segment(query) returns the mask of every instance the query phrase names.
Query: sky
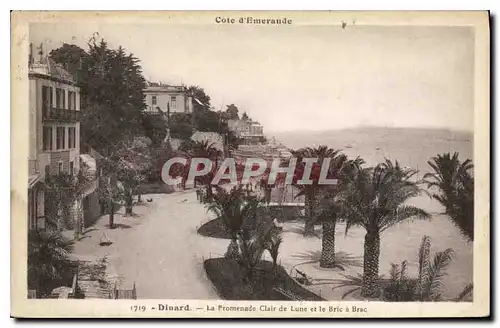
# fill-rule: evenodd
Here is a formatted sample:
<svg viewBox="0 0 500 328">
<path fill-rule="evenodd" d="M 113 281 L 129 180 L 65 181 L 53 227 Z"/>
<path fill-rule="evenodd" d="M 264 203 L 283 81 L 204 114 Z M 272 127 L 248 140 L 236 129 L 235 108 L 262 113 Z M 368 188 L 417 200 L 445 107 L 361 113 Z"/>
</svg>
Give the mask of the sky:
<svg viewBox="0 0 500 328">
<path fill-rule="evenodd" d="M 474 29 L 465 27 L 347 26 L 344 30 L 339 26 L 304 26 L 198 25 L 194 24 L 184 25 L 143 24 L 139 25 L 66 23 L 36 24 L 30 26 L 30 41 L 36 46 L 43 42 L 45 53 L 66 43 L 75 44 L 87 49 L 86 42 L 95 31 L 114 48 L 121 46 L 141 60 L 144 77 L 149 80 L 175 84 L 198 85 L 204 88 L 217 111 L 234 102 L 241 111 L 246 111 L 251 118 L 260 122 L 268 132 L 303 130 L 326 130 L 365 126 L 442 128 L 473 131 L 474 79 Z"/>
</svg>

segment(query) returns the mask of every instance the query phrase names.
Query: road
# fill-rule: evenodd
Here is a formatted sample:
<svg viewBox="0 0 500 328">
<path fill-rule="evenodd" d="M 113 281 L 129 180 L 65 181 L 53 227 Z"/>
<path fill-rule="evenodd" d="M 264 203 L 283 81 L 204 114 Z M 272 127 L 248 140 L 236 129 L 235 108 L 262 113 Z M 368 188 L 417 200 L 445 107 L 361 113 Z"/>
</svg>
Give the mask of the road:
<svg viewBox="0 0 500 328">
<path fill-rule="evenodd" d="M 109 269 L 121 277 L 121 288 L 130 288 L 135 282 L 138 298 L 147 299 L 218 299 L 219 297 L 205 273 L 202 259 L 221 256 L 227 246 L 227 240 L 202 237 L 197 232 L 197 228 L 203 223 L 211 219 L 205 208 L 196 201 L 195 193 L 191 191 L 167 195 L 145 195 L 143 199 L 152 198 L 153 202 L 134 207 L 137 217 L 128 218 L 117 215 L 116 222 L 120 228 L 110 230 L 105 227 L 108 217 L 102 217 L 96 225 L 97 230 L 89 233 L 90 238 L 84 239 L 76 247 L 76 251 L 87 256 L 107 257 L 109 261 Z M 107 247 L 97 246 L 104 230 L 113 244 Z"/>
</svg>

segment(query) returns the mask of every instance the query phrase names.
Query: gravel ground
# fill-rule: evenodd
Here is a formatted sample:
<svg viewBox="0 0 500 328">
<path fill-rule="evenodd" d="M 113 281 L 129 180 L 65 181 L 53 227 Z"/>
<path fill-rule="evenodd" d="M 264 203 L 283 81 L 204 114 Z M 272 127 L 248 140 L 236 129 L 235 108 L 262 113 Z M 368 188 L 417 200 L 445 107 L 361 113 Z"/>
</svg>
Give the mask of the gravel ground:
<svg viewBox="0 0 500 328">
<path fill-rule="evenodd" d="M 107 276 L 118 276 L 118 288 L 130 289 L 135 282 L 137 290 L 137 297 L 145 299 L 215 299 L 219 298 L 211 283 L 206 276 L 203 266 L 203 258 L 220 256 L 226 248 L 227 241 L 199 236 L 196 231 L 201 221 L 211 219 L 204 208 L 196 200 L 196 194 L 192 191 L 166 195 L 145 195 L 143 199 L 152 199 L 152 202 L 134 206 L 135 217 L 123 217 L 123 208 L 115 217 L 116 229 L 107 229 L 108 215 L 101 217 L 98 221 L 75 246 L 75 255 L 80 258 L 87 259 L 106 257 L 109 262 Z M 110 246 L 99 246 L 100 240 L 104 235 L 113 242 Z"/>
</svg>

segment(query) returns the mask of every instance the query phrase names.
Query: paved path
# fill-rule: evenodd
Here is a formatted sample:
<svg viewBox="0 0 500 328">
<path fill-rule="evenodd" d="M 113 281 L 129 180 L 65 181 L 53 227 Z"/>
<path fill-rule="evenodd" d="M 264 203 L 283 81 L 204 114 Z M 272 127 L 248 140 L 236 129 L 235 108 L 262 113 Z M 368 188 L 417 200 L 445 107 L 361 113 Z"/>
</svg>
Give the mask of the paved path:
<svg viewBox="0 0 500 328">
<path fill-rule="evenodd" d="M 104 228 L 108 216 L 102 218 L 95 226 L 100 229 L 89 233 L 90 238 L 82 240 L 76 248 L 76 252 L 91 254 L 95 256 L 107 256 L 110 263 L 110 270 L 122 277 L 121 287 L 129 289 L 135 281 L 138 298 L 149 299 L 218 299 L 219 297 L 205 273 L 203 266 L 203 258 L 220 256 L 228 245 L 226 240 L 203 237 L 196 233 L 199 226 L 211 218 L 204 207 L 198 203 L 194 192 L 165 195 L 145 195 L 143 199 L 152 198 L 153 202 L 140 206 L 136 206 L 133 210 L 140 215 L 134 218 L 123 218 L 119 215 L 116 221 L 122 228 L 111 230 Z M 113 241 L 113 245 L 106 247 L 97 246 L 102 235 L 102 231 L 106 231 L 106 235 Z"/>
</svg>

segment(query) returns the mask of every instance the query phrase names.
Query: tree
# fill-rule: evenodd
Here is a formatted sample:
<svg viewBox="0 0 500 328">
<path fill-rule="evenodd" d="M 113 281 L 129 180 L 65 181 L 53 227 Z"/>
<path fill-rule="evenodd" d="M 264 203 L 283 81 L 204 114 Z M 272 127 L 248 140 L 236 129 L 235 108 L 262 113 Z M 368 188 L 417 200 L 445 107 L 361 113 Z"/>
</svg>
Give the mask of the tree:
<svg viewBox="0 0 500 328">
<path fill-rule="evenodd" d="M 61 64 L 65 69 L 67 71 L 72 74 L 78 84 L 83 84 L 86 79 L 86 73 L 83 69 L 83 63 L 85 62 L 88 55 L 85 50 L 75 45 L 71 44 L 64 43 L 61 47 L 55 49 L 50 52 L 49 57 L 57 63 Z"/>
<path fill-rule="evenodd" d="M 416 183 L 410 180 L 418 171 L 401 168 L 398 162 L 393 163 L 388 159 L 374 168 L 364 168 L 355 172 L 352 180 L 348 182 L 345 189 L 339 195 L 343 215 L 346 220 L 346 233 L 354 224 L 363 227 L 366 231 L 364 242 L 364 254 L 362 295 L 368 297 L 376 297 L 380 290 L 377 285 L 379 267 L 380 245 L 380 234 L 387 229 L 395 224 L 414 218 L 426 219 L 431 216 L 421 208 L 405 204 L 407 200 L 419 194 L 420 189 Z"/>
<path fill-rule="evenodd" d="M 239 111 L 237 106 L 233 104 L 229 105 L 227 105 L 226 113 L 228 114 L 228 119 L 235 120 L 239 120 L 239 116 L 238 113 Z"/>
<path fill-rule="evenodd" d="M 70 45 L 64 46 L 51 52 L 51 58 L 65 66 L 69 60 L 73 63 L 77 61 L 80 68 L 76 70 L 79 76 L 78 82 L 81 89 L 81 93 L 83 112 L 81 125 L 83 141 L 101 153 L 107 155 L 113 152 L 114 146 L 123 140 L 131 140 L 133 136 L 141 133 L 141 112 L 145 108 L 144 97 L 145 82 L 138 59 L 131 54 L 127 55 L 122 47 L 116 49 L 109 49 L 107 42 L 101 39 L 99 43 L 93 37 L 88 43 L 88 52 L 83 52 L 77 47 Z M 71 70 L 75 70 L 75 63 L 71 65 Z"/>
<path fill-rule="evenodd" d="M 168 127 L 166 122 L 158 117 L 159 116 L 143 112 L 142 117 L 142 128 L 144 132 L 144 135 L 152 141 L 153 146 L 158 147 L 164 142 L 167 135 L 167 129 Z"/>
<path fill-rule="evenodd" d="M 401 265 L 391 263 L 390 277 L 388 285 L 383 288 L 383 299 L 387 301 L 401 301 L 405 302 L 412 301 L 426 302 L 433 301 L 441 301 L 442 278 L 444 277 L 446 269 L 452 260 L 453 250 L 449 248 L 441 252 L 437 252 L 431 259 L 430 252 L 431 243 L 429 236 L 423 236 L 421 244 L 418 254 L 418 277 L 414 280 L 407 275 L 407 261 L 401 262 Z"/>
<path fill-rule="evenodd" d="M 459 161 L 459 154 L 455 152 L 452 156 L 450 153 L 439 154 L 428 161 L 429 167 L 430 165 L 434 172 L 425 174 L 423 178 L 429 188 L 437 188 L 438 192 L 430 193 L 431 197 L 435 199 L 444 206 L 445 212 L 468 240 L 474 241 L 474 178 L 469 172 L 473 167 L 472 161 L 468 159 L 463 162 Z"/>
<path fill-rule="evenodd" d="M 64 172 L 56 174 L 47 176 L 46 179 L 45 189 L 46 211 L 47 222 L 51 227 L 59 229 L 71 229 L 75 228 L 75 234 L 78 235 L 81 231 L 81 218 L 77 212 L 76 222 L 74 221 L 74 217 L 71 216 L 71 210 L 78 203 L 74 203 L 81 197 L 81 190 L 87 182 L 78 176 L 74 176 Z"/>
<path fill-rule="evenodd" d="M 208 111 L 210 108 L 210 96 L 205 93 L 204 89 L 198 86 L 189 86 L 188 89 L 188 94 L 189 94 L 194 98 L 193 101 L 193 113 L 196 114 L 203 111 Z"/>
<path fill-rule="evenodd" d="M 241 233 L 242 226 L 245 220 L 254 218 L 256 215 L 256 211 L 259 203 L 255 201 L 246 201 L 244 197 L 242 186 L 237 186 L 228 191 L 219 186 L 215 186 L 216 190 L 212 197 L 212 200 L 207 207 L 209 211 L 213 212 L 217 218 L 221 220 L 232 238 L 226 253 L 226 257 L 236 259 L 239 255 L 238 238 Z"/>
<path fill-rule="evenodd" d="M 342 163 L 348 158 L 338 150 L 335 150 L 323 145 L 314 148 L 308 147 L 291 152 L 297 159 L 297 167 L 296 165 L 294 185 L 301 190 L 297 195 L 297 197 L 304 195 L 305 197 L 306 211 L 306 219 L 304 233 L 306 235 L 314 235 L 314 226 L 317 220 L 317 208 L 318 192 L 322 186 L 319 183 L 319 177 L 322 164 L 325 159 L 330 159 L 330 169 L 329 167 L 330 179 L 332 174 L 336 174 L 337 168 L 341 167 Z M 311 173 L 312 184 L 301 184 L 295 183 L 303 176 L 306 164 L 301 161 L 305 158 L 316 158 L 319 160 L 313 166 Z"/>
<path fill-rule="evenodd" d="M 212 163 L 212 170 L 207 174 L 201 177 L 197 177 L 199 181 L 206 186 L 206 196 L 209 201 L 211 200 L 213 193 L 211 183 L 217 169 L 217 161 L 222 155 L 221 151 L 216 148 L 214 143 L 212 143 L 206 140 L 201 141 L 196 141 L 190 144 L 190 148 L 188 151 L 190 158 L 202 158 L 209 159 Z"/>
<path fill-rule="evenodd" d="M 281 230 L 273 226 L 263 235 L 263 244 L 264 248 L 268 251 L 271 256 L 273 263 L 273 271 L 276 275 L 277 271 L 277 262 L 279 251 L 280 246 L 283 240 L 280 234 Z"/>
<path fill-rule="evenodd" d="M 71 270 L 70 254 L 73 249 L 73 241 L 63 237 L 59 231 L 49 229 L 45 231 L 30 230 L 28 233 L 28 288 L 34 289 L 43 297 L 48 296 L 54 286 L 55 281 L 63 279 Z"/>
<path fill-rule="evenodd" d="M 132 215 L 133 205 L 133 196 L 138 195 L 140 202 L 140 192 L 139 187 L 141 183 L 145 181 L 152 167 L 149 149 L 151 142 L 148 138 L 142 137 L 137 137 L 130 143 L 121 148 L 115 155 L 115 164 L 117 175 L 117 179 L 121 182 L 123 189 L 123 198 L 125 206 L 125 215 Z"/>
<path fill-rule="evenodd" d="M 109 216 L 108 228 L 114 229 L 114 215 L 119 208 L 115 205 L 123 200 L 123 190 L 119 186 L 117 178 L 116 163 L 109 158 L 105 158 L 102 162 L 104 174 L 100 177 L 98 193 L 100 198 L 104 202 L 105 206 L 105 211 Z"/>
<path fill-rule="evenodd" d="M 151 156 L 151 169 L 148 178 L 149 181 L 161 181 L 161 173 L 164 165 L 166 161 L 174 156 L 174 152 L 169 141 L 156 145 L 150 150 Z"/>
<path fill-rule="evenodd" d="M 327 186 L 321 189 L 318 195 L 318 220 L 322 225 L 322 247 L 320 261 L 320 267 L 327 268 L 339 267 L 342 269 L 344 268 L 336 263 L 335 252 L 335 235 L 337 222 L 341 219 L 342 211 L 342 207 L 338 195 L 339 191 L 346 187 L 347 183 L 351 180 L 357 170 L 360 170 L 364 161 L 359 157 L 353 160 L 347 160 L 347 157 L 341 156 L 337 156 L 331 163 L 331 167 L 336 171 L 339 178 L 337 185 Z"/>
<path fill-rule="evenodd" d="M 192 136 L 194 132 L 194 128 L 192 124 L 192 119 L 191 114 L 181 113 L 174 113 L 170 115 L 170 136 L 173 138 L 177 138 L 183 140 L 187 140 Z"/>
</svg>

